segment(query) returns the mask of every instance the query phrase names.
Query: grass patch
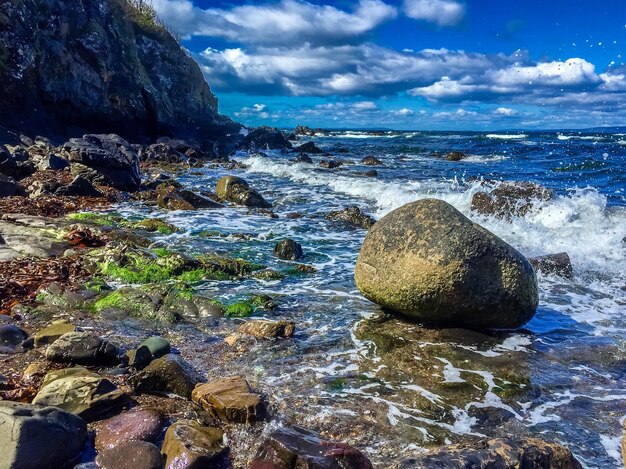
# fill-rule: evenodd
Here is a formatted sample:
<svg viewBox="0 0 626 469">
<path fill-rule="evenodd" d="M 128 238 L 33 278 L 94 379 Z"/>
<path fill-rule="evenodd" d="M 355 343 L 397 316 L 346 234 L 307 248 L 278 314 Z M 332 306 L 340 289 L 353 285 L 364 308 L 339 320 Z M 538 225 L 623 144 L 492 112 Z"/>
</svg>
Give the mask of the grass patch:
<svg viewBox="0 0 626 469">
<path fill-rule="evenodd" d="M 255 312 L 256 308 L 251 302 L 247 301 L 239 301 L 229 305 L 225 307 L 225 316 L 232 318 L 243 318 L 251 316 Z"/>
</svg>

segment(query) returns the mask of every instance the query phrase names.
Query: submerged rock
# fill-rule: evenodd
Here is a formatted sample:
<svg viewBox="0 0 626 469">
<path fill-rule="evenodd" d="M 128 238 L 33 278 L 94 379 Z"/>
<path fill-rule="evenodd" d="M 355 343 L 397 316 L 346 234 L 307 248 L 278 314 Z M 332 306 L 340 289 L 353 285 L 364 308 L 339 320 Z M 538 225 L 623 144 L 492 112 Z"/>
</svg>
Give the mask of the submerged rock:
<svg viewBox="0 0 626 469">
<path fill-rule="evenodd" d="M 224 442 L 224 432 L 218 428 L 204 427 L 192 420 L 179 420 L 171 425 L 167 430 L 161 451 L 167 460 L 165 465 L 168 469 L 203 468 L 221 468 L 227 461 L 228 449 Z"/>
<path fill-rule="evenodd" d="M 144 441 L 127 441 L 106 450 L 97 455 L 96 460 L 97 467 L 103 469 L 118 469 L 122 468 L 145 469 L 163 469 L 163 459 L 159 450 L 154 444 Z"/>
<path fill-rule="evenodd" d="M 0 467 L 10 469 L 32 469 L 66 467 L 78 459 L 87 436 L 87 426 L 81 418 L 54 407 L 47 407 L 0 400 Z"/>
<path fill-rule="evenodd" d="M 219 179 L 217 183 L 216 190 L 217 197 L 222 200 L 249 207 L 262 208 L 270 208 L 271 204 L 264 199 L 258 192 L 251 188 L 246 181 L 241 178 L 234 176 L 226 176 Z"/>
<path fill-rule="evenodd" d="M 291 321 L 280 321 L 258 320 L 246 322 L 238 327 L 238 332 L 242 334 L 249 335 L 254 337 L 268 339 L 285 338 L 289 338 L 293 336 L 295 329 L 295 323 Z"/>
<path fill-rule="evenodd" d="M 378 166 L 383 164 L 382 161 L 375 157 L 371 155 L 367 155 L 369 156 L 365 156 L 361 161 L 361 164 L 365 165 L 374 166 Z"/>
<path fill-rule="evenodd" d="M 310 141 L 294 148 L 293 150 L 300 153 L 316 154 L 320 154 L 325 152 L 324 151 L 317 147 L 315 143 L 311 141 Z"/>
<path fill-rule="evenodd" d="M 169 183 L 163 183 L 156 187 L 157 201 L 157 206 L 170 210 L 184 210 L 211 209 L 222 208 L 223 206 L 203 196 L 188 190 L 181 189 L 176 186 Z"/>
<path fill-rule="evenodd" d="M 376 222 L 373 218 L 363 213 L 359 207 L 355 206 L 350 206 L 342 210 L 332 211 L 326 215 L 326 220 L 341 222 L 351 225 L 367 229 L 371 228 Z"/>
<path fill-rule="evenodd" d="M 582 465 L 578 462 L 569 449 L 555 443 L 550 443 L 534 438 L 527 438 L 518 442 L 510 439 L 492 439 L 466 445 L 452 445 L 431 451 L 414 459 L 405 461 L 400 465 L 400 469 L 428 469 L 436 467 L 454 469 L 479 468 L 518 469 L 522 468 L 537 469 L 582 469 Z"/>
<path fill-rule="evenodd" d="M 195 386 L 199 380 L 192 368 L 178 355 L 168 354 L 153 361 L 143 370 L 133 377 L 131 381 L 137 393 L 175 395 L 185 398 L 190 398 Z"/>
<path fill-rule="evenodd" d="M 569 255 L 565 252 L 560 253 L 552 254 L 530 258 L 528 259 L 535 270 L 547 275 L 556 275 L 568 279 L 573 279 L 573 269 Z"/>
<path fill-rule="evenodd" d="M 280 428 L 271 433 L 263 443 L 249 466 L 249 469 L 289 469 L 304 468 L 327 469 L 370 469 L 374 467 L 363 453 L 347 444 L 323 440 L 318 434 L 302 427 L 295 426 Z"/>
<path fill-rule="evenodd" d="M 277 257 L 281 259 L 290 260 L 299 260 L 304 256 L 302 248 L 300 244 L 293 240 L 288 238 L 283 240 L 276 244 L 274 248 L 274 252 Z"/>
<path fill-rule="evenodd" d="M 448 161 L 459 161 L 466 158 L 467 156 L 464 152 L 458 151 L 453 151 L 446 154 L 445 154 L 443 158 Z"/>
<path fill-rule="evenodd" d="M 48 372 L 45 377 L 37 394 L 33 400 L 33 404 L 50 405 L 79 416 L 86 420 L 94 420 L 122 407 L 128 403 L 128 397 L 111 382 L 97 374 L 80 367 L 76 367 Z"/>
<path fill-rule="evenodd" d="M 254 392 L 246 380 L 241 377 L 232 377 L 212 381 L 198 386 L 193 390 L 192 400 L 201 406 L 212 415 L 218 418 L 223 422 L 246 423 L 262 420 L 266 417 L 266 409 L 260 395 Z"/>
<path fill-rule="evenodd" d="M 295 159 L 296 162 L 303 163 L 312 164 L 313 162 L 313 160 L 307 155 L 303 153 L 300 153 Z"/>
<path fill-rule="evenodd" d="M 512 216 L 524 216 L 534 205 L 537 201 L 547 201 L 552 199 L 553 195 L 552 191 L 538 184 L 530 182 L 503 182 L 489 193 L 485 192 L 477 192 L 472 198 L 471 209 L 481 214 L 492 215 L 503 218 L 509 218 Z"/>
<path fill-rule="evenodd" d="M 46 350 L 46 358 L 51 361 L 59 363 L 63 363 L 94 366 L 103 365 L 114 365 L 119 363 L 119 358 L 120 352 L 118 348 L 106 340 L 92 334 L 83 332 L 73 332 L 65 334 L 52 343 Z"/>
<path fill-rule="evenodd" d="M 319 164 L 320 167 L 328 169 L 335 169 L 340 167 L 343 163 L 339 161 L 333 160 L 321 160 Z"/>
<path fill-rule="evenodd" d="M 446 202 L 435 199 L 425 199 L 405 205 L 382 218 L 369 232 L 360 251 L 355 271 L 356 285 L 367 298 L 385 308 L 424 323 L 447 325 L 458 325 L 476 328 L 517 328 L 529 321 L 534 315 L 538 304 L 538 289 L 536 276 L 529 262 L 515 249 L 485 229 L 472 222 Z"/>
</svg>

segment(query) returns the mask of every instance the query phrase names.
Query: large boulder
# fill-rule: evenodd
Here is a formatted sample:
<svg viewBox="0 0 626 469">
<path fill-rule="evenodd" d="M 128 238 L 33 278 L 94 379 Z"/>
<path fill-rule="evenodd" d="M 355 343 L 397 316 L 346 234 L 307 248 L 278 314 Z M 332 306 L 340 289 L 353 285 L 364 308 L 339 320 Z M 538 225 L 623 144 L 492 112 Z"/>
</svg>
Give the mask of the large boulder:
<svg viewBox="0 0 626 469">
<path fill-rule="evenodd" d="M 473 328 L 517 328 L 529 321 L 535 313 L 538 303 L 537 279 L 530 263 L 519 252 L 490 232 L 470 220 L 448 203 L 435 199 L 425 199 L 405 205 L 391 212 L 376 223 L 369 232 L 360 251 L 355 271 L 356 285 L 367 298 L 385 308 L 424 323 L 463 326 Z"/>
<path fill-rule="evenodd" d="M 258 450 L 256 455 L 249 465 L 249 469 L 287 469 L 304 468 L 327 469 L 372 469 L 373 467 L 369 460 L 363 453 L 347 444 L 323 440 L 318 434 L 302 427 L 282 427 L 269 434 Z"/>
<path fill-rule="evenodd" d="M 121 190 L 132 191 L 138 190 L 141 182 L 141 176 L 138 157 L 135 151 L 127 141 L 114 134 L 107 135 L 85 135 L 81 138 L 72 138 L 62 146 L 70 162 L 92 170 L 94 172 L 80 171 L 81 175 L 96 184 L 111 186 Z"/>
<path fill-rule="evenodd" d="M 1 401 L 0 406 L 0 468 L 7 469 L 32 469 L 65 467 L 77 461 L 87 436 L 87 430 L 85 422 L 81 418 L 54 407 L 46 407 L 7 401 Z"/>
</svg>

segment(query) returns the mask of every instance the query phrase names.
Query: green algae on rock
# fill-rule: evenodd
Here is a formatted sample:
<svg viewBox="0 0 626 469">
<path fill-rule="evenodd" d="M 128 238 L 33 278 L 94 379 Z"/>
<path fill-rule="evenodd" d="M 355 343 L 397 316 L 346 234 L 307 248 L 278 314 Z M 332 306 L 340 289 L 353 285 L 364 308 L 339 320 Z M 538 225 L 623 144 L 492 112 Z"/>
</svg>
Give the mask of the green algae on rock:
<svg viewBox="0 0 626 469">
<path fill-rule="evenodd" d="M 457 325 L 476 328 L 511 329 L 521 327 L 533 317 L 538 305 L 538 289 L 536 277 L 531 265 L 522 254 L 493 234 L 470 220 L 448 203 L 437 199 L 425 199 L 405 205 L 389 213 L 371 228 L 363 243 L 355 270 L 355 283 L 365 297 L 387 309 L 424 323 L 452 326 Z"/>
</svg>

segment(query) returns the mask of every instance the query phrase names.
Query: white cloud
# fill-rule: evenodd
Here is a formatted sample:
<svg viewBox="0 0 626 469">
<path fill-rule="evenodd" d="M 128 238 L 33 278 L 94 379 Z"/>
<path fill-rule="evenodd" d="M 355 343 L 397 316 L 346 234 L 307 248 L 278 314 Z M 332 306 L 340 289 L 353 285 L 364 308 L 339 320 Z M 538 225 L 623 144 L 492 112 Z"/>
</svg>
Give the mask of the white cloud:
<svg viewBox="0 0 626 469">
<path fill-rule="evenodd" d="M 358 111 L 364 111 L 373 110 L 377 108 L 376 104 L 374 102 L 370 101 L 365 101 L 361 102 L 353 103 L 352 108 Z"/>
<path fill-rule="evenodd" d="M 406 108 L 402 108 L 402 109 L 394 111 L 392 112 L 396 115 L 401 116 L 409 116 L 414 114 L 414 111 L 410 109 Z"/>
<path fill-rule="evenodd" d="M 253 45 L 266 44 L 335 44 L 353 40 L 369 32 L 397 15 L 396 8 L 379 0 L 360 0 L 353 10 L 348 12 L 330 5 L 319 5 L 300 0 L 283 0 L 273 3 L 240 5 L 229 9 L 210 8 L 204 9 L 194 6 L 191 0 L 152 0 L 160 17 L 171 27 L 184 36 L 203 36 L 219 38 L 239 43 Z"/>
<path fill-rule="evenodd" d="M 463 4 L 453 0 L 404 0 L 403 9 L 406 16 L 414 19 L 432 22 L 441 26 L 453 26 L 459 23 L 463 18 L 465 14 L 465 7 Z"/>
<path fill-rule="evenodd" d="M 495 115 L 509 117 L 516 116 L 518 113 L 518 111 L 514 109 L 505 107 L 498 107 L 494 112 Z"/>
</svg>

